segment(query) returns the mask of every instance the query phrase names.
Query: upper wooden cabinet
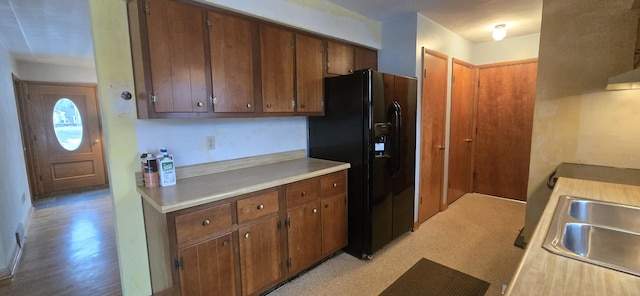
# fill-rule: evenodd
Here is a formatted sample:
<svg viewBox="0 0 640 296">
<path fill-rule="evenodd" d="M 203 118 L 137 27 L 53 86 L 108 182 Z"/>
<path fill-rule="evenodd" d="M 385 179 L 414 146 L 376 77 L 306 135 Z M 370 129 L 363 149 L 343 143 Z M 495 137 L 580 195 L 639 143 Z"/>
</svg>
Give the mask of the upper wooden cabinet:
<svg viewBox="0 0 640 296">
<path fill-rule="evenodd" d="M 344 43 L 333 41 L 327 41 L 327 74 L 340 75 L 344 75 L 352 73 L 355 69 L 354 58 L 354 47 L 350 45 Z"/>
<path fill-rule="evenodd" d="M 312 37 L 307 35 L 296 34 L 296 90 L 297 112 L 324 112 L 323 97 L 323 67 L 324 59 L 323 42 L 321 39 Z"/>
<path fill-rule="evenodd" d="M 355 66 L 355 70 L 367 69 L 371 69 L 377 72 L 377 51 L 365 48 L 360 47 L 356 47 L 354 54 L 355 61 L 354 62 Z"/>
<path fill-rule="evenodd" d="M 377 51 L 361 47 L 351 45 L 335 41 L 327 41 L 327 74 L 328 76 L 349 74 L 356 70 L 367 69 L 377 70 Z"/>
<path fill-rule="evenodd" d="M 262 92 L 263 112 L 293 112 L 295 103 L 294 94 L 294 36 L 293 32 L 269 25 L 260 24 L 260 42 L 261 64 Z"/>
<path fill-rule="evenodd" d="M 362 68 L 377 69 L 377 51 L 345 43 L 329 40 L 307 33 L 187 0 L 129 0 L 127 3 L 137 111 L 139 119 L 160 118 L 249 117 L 276 116 L 318 116 L 324 114 L 323 93 L 323 77 L 327 76 L 347 74 Z"/>
<path fill-rule="evenodd" d="M 163 0 L 129 1 L 132 52 L 137 99 L 140 118 L 154 118 L 163 113 L 181 113 L 208 112 L 208 100 L 206 71 L 205 48 L 203 36 L 205 30 L 203 12 L 199 7 L 179 2 Z"/>
<path fill-rule="evenodd" d="M 252 34 L 254 23 L 249 20 L 209 11 L 207 21 L 209 32 L 209 37 L 213 102 L 213 112 L 254 112 L 254 107 L 254 58 L 252 45 L 254 41 Z"/>
</svg>

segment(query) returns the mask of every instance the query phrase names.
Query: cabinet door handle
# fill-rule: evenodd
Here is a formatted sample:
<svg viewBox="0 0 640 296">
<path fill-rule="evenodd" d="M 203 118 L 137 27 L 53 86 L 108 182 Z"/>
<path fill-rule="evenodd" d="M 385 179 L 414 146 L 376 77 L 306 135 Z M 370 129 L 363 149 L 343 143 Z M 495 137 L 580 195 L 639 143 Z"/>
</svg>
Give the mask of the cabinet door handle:
<svg viewBox="0 0 640 296">
<path fill-rule="evenodd" d="M 465 138 L 464 140 L 467 142 L 472 142 L 472 139 L 470 138 Z"/>
<path fill-rule="evenodd" d="M 305 108 L 305 104 L 301 104 L 300 106 L 302 110 L 303 109 Z"/>
<path fill-rule="evenodd" d="M 325 208 L 329 208 L 329 204 L 325 204 L 324 206 Z"/>
<path fill-rule="evenodd" d="M 229 244 L 228 241 L 229 240 L 225 240 L 222 244 L 223 247 L 225 247 Z"/>
<path fill-rule="evenodd" d="M 248 233 L 245 233 L 244 237 L 247 238 L 251 237 L 249 236 L 251 235 L 247 232 Z"/>
<path fill-rule="evenodd" d="M 207 219 L 203 221 L 202 224 L 203 226 L 207 226 L 210 225 L 210 221 L 211 220 Z"/>
<path fill-rule="evenodd" d="M 198 108 L 199 107 L 203 107 L 204 105 L 204 103 L 200 101 L 200 102 L 197 103 Z"/>
<path fill-rule="evenodd" d="M 317 209 L 315 207 L 312 211 L 313 213 L 317 213 Z"/>
<path fill-rule="evenodd" d="M 271 104 L 267 104 L 266 106 L 267 108 L 271 108 L 272 105 Z"/>
<path fill-rule="evenodd" d="M 251 103 L 247 104 L 246 108 L 247 106 L 247 108 L 251 108 L 251 104 L 249 104 Z"/>
<path fill-rule="evenodd" d="M 264 208 L 264 206 L 265 205 L 261 204 L 257 206 L 257 209 L 260 210 Z"/>
<path fill-rule="evenodd" d="M 302 197 L 306 196 L 306 192 L 304 190 L 301 194 L 301 196 L 304 196 Z"/>
<path fill-rule="evenodd" d="M 333 187 L 337 187 L 337 183 L 333 183 L 332 185 Z"/>
</svg>

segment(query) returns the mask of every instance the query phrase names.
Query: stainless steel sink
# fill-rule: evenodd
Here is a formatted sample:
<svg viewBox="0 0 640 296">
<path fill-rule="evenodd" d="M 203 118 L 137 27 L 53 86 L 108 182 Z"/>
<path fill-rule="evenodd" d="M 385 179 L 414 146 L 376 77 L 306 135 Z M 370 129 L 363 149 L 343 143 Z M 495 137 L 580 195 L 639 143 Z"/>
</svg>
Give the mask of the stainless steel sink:
<svg viewBox="0 0 640 296">
<path fill-rule="evenodd" d="M 640 224 L 640 208 L 570 196 L 560 196 L 551 224 L 544 243 L 543 247 L 553 253 L 574 259 L 640 276 Z"/>
<path fill-rule="evenodd" d="M 627 230 L 640 233 L 640 208 L 617 204 L 591 200 L 583 199 L 570 199 L 568 214 L 572 217 L 586 223 Z"/>
</svg>

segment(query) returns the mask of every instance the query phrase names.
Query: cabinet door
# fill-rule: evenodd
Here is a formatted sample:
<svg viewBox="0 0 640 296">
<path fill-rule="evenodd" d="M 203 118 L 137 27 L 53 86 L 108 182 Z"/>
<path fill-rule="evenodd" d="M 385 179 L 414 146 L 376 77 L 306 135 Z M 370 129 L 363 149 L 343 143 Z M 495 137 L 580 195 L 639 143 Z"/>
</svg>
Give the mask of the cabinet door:
<svg viewBox="0 0 640 296">
<path fill-rule="evenodd" d="M 341 194 L 333 197 L 327 198 L 321 200 L 322 238 L 322 255 L 326 256 L 338 250 L 347 244 L 347 219 L 346 194 Z"/>
<path fill-rule="evenodd" d="M 319 260 L 321 257 L 320 209 L 319 211 L 317 200 L 288 211 L 287 216 L 288 251 L 289 257 L 287 263 L 290 275 L 296 274 Z"/>
<path fill-rule="evenodd" d="M 208 12 L 211 68 L 212 83 L 214 100 L 213 112 L 254 112 L 253 56 L 252 45 L 252 24 L 249 20 L 212 12 Z"/>
<path fill-rule="evenodd" d="M 271 26 L 265 25 L 260 25 L 261 68 L 263 112 L 294 112 L 294 39 L 292 32 Z"/>
<path fill-rule="evenodd" d="M 174 1 L 160 0 L 147 1 L 148 7 L 146 15 L 149 46 L 149 53 L 152 88 L 152 99 L 155 112 L 208 112 L 208 100 L 205 70 L 205 49 L 203 36 L 204 28 L 203 18 L 201 9 L 195 6 Z"/>
<path fill-rule="evenodd" d="M 297 112 L 323 112 L 323 57 L 322 40 L 320 39 L 298 34 L 295 41 L 296 51 L 296 88 Z"/>
<path fill-rule="evenodd" d="M 355 47 L 355 70 L 367 69 L 371 69 L 377 72 L 377 51 L 365 48 L 359 47 Z"/>
<path fill-rule="evenodd" d="M 267 288 L 279 281 L 282 277 L 281 260 L 280 231 L 278 225 L 279 220 L 278 216 L 274 216 L 273 218 L 239 229 L 239 243 L 240 259 L 242 282 L 242 294 L 247 295 L 254 294 Z"/>
<path fill-rule="evenodd" d="M 229 295 L 235 295 L 236 291 L 235 286 L 235 277 L 233 254 L 233 244 L 231 234 L 228 234 L 178 251 L 178 257 L 182 264 L 179 271 L 181 295 L 218 295 L 222 296 Z"/>
<path fill-rule="evenodd" d="M 333 41 L 327 41 L 327 74 L 343 75 L 353 73 L 354 69 L 354 47 L 346 44 Z"/>
</svg>

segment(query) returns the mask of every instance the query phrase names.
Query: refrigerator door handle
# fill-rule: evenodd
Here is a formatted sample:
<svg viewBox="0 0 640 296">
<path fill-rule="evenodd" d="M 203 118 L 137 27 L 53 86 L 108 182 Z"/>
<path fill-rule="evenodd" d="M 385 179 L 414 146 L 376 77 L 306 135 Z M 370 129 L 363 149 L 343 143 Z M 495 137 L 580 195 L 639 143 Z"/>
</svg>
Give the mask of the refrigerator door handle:
<svg viewBox="0 0 640 296">
<path fill-rule="evenodd" d="M 400 153 L 401 135 L 402 124 L 401 126 L 402 118 L 402 112 L 400 104 L 396 101 L 393 101 L 389 107 L 387 116 L 389 121 L 391 125 L 391 149 L 390 153 L 391 157 L 389 164 L 390 173 L 392 177 L 397 177 L 400 172 L 400 163 L 401 157 Z"/>
</svg>

